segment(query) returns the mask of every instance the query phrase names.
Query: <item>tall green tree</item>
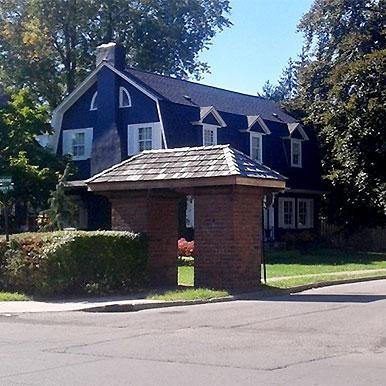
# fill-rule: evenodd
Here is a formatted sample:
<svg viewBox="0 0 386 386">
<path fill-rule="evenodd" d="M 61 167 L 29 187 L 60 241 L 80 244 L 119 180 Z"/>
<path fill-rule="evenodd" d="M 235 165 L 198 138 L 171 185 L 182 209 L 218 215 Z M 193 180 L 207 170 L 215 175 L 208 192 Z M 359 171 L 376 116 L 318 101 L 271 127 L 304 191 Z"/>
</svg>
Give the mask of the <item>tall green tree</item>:
<svg viewBox="0 0 386 386">
<path fill-rule="evenodd" d="M 324 176 L 330 183 L 331 194 L 328 199 L 327 213 L 334 222 L 356 228 L 364 226 L 386 225 L 386 130 L 385 126 L 386 108 L 386 2 L 375 0 L 315 0 L 309 12 L 304 15 L 299 25 L 299 30 L 303 32 L 306 39 L 306 49 L 312 60 L 305 63 L 299 71 L 297 96 L 287 107 L 302 112 L 305 122 L 314 125 L 318 130 L 322 153 Z"/>
<path fill-rule="evenodd" d="M 42 214 L 48 217 L 48 223 L 42 227 L 41 231 L 48 231 L 63 230 L 67 226 L 75 226 L 75 219 L 77 212 L 77 207 L 65 193 L 65 186 L 71 171 L 69 163 L 60 177 L 56 186 L 55 190 L 51 191 L 48 201 L 49 207 Z"/>
<path fill-rule="evenodd" d="M 290 58 L 288 61 L 287 65 L 283 71 L 281 77 L 276 85 L 271 84 L 268 80 L 263 86 L 262 89 L 262 93 L 259 93 L 259 95 L 265 98 L 272 100 L 276 102 L 280 102 L 287 101 L 292 99 L 296 96 L 297 92 L 297 85 L 298 69 L 302 61 L 295 62 Z"/>
<path fill-rule="evenodd" d="M 36 136 L 46 133 L 50 129 L 48 121 L 48 111 L 47 106 L 37 106 L 28 89 L 23 89 L 11 98 L 9 102 L 0 109 L 0 176 L 11 176 L 14 184 L 14 190 L 5 197 L 0 195 L 0 201 L 5 200 L 10 204 L 27 202 L 36 207 L 45 207 L 49 196 L 49 190 L 54 188 L 57 178 L 56 173 L 64 169 L 65 164 L 57 156 L 46 149 L 42 148 L 36 140 Z"/>
<path fill-rule="evenodd" d="M 7 84 L 19 88 L 27 86 L 41 99 L 49 102 L 51 108 L 56 106 L 65 93 L 71 92 L 88 71 L 93 68 L 95 48 L 100 44 L 116 40 L 128 48 L 128 64 L 146 70 L 183 77 L 192 76 L 198 78 L 200 73 L 208 70 L 207 64 L 198 60 L 199 52 L 207 48 L 215 33 L 232 24 L 226 16 L 230 9 L 229 0 L 139 0 L 135 1 L 123 0 L 1 0 L 0 7 L 0 77 Z"/>
</svg>

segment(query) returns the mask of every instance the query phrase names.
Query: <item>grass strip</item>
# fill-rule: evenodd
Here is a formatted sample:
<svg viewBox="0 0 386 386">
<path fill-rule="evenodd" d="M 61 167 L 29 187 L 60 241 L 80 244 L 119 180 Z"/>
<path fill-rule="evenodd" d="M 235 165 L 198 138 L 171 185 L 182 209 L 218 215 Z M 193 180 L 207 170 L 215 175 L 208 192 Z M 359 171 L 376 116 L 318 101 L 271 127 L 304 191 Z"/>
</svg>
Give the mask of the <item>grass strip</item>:
<svg viewBox="0 0 386 386">
<path fill-rule="evenodd" d="M 202 288 L 196 289 L 178 290 L 172 291 L 168 291 L 162 294 L 152 294 L 147 297 L 147 299 L 152 300 L 175 301 L 184 300 L 206 300 L 214 298 L 229 296 L 229 293 L 226 291 L 219 291 Z"/>
<path fill-rule="evenodd" d="M 0 292 L 0 301 L 30 301 L 31 299 L 31 298 L 23 294 L 16 293 Z"/>
<path fill-rule="evenodd" d="M 192 266 L 179 266 L 178 269 L 178 284 L 180 285 L 189 286 L 193 286 L 194 282 L 194 267 Z"/>
<path fill-rule="evenodd" d="M 285 279 L 278 281 L 268 282 L 269 287 L 273 288 L 277 288 L 284 289 L 303 285 L 322 282 L 331 281 L 336 281 L 344 279 L 364 278 L 369 277 L 385 276 L 385 273 L 381 274 L 370 273 L 366 274 L 365 272 L 360 274 L 348 274 L 326 275 L 321 275 L 310 277 Z"/>
</svg>

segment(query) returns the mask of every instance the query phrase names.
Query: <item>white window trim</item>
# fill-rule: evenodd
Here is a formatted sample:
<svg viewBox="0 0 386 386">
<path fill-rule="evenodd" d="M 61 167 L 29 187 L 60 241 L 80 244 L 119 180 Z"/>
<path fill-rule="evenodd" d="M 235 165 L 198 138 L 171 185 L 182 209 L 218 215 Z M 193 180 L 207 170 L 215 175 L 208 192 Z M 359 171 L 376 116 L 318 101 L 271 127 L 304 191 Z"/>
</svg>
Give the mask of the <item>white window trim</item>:
<svg viewBox="0 0 386 386">
<path fill-rule="evenodd" d="M 95 104 L 98 92 L 96 91 L 93 96 L 91 100 L 90 107 L 90 111 L 96 111 L 97 109 L 97 107 L 95 107 Z"/>
<path fill-rule="evenodd" d="M 294 198 L 283 197 L 278 199 L 279 211 L 278 216 L 279 224 L 278 224 L 280 228 L 289 229 L 294 229 L 295 227 L 296 206 L 295 198 Z M 292 223 L 290 224 L 285 224 L 284 221 L 284 202 L 292 202 L 293 214 L 292 219 Z"/>
<path fill-rule="evenodd" d="M 120 87 L 119 90 L 119 108 L 128 108 L 132 106 L 131 98 L 130 94 L 126 88 L 124 87 Z M 123 105 L 123 100 L 124 94 L 127 96 L 129 103 L 128 105 Z"/>
<path fill-rule="evenodd" d="M 297 227 L 300 229 L 308 229 L 313 228 L 314 224 L 313 217 L 313 212 L 314 200 L 312 199 L 308 199 L 301 198 L 297 199 Z M 306 203 L 307 212 L 306 213 L 307 216 L 305 225 L 301 225 L 299 220 L 300 214 L 299 207 L 301 202 Z"/>
<path fill-rule="evenodd" d="M 203 146 L 213 146 L 211 145 L 206 145 L 205 142 L 205 130 L 209 130 L 213 131 L 214 136 L 214 144 L 212 145 L 217 145 L 218 141 L 217 140 L 217 134 L 218 126 L 209 124 L 203 124 L 202 127 L 202 140 Z"/>
<path fill-rule="evenodd" d="M 139 154 L 139 128 L 150 127 L 152 128 L 152 150 L 160 149 L 162 148 L 161 131 L 161 126 L 160 122 L 147 122 L 149 123 L 133 124 L 128 125 L 127 139 L 128 149 L 128 155 L 130 156 L 134 155 Z"/>
<path fill-rule="evenodd" d="M 250 156 L 254 161 L 259 163 L 263 163 L 263 152 L 262 150 L 263 142 L 262 140 L 263 136 L 261 133 L 251 132 L 250 133 Z M 260 143 L 259 150 L 259 160 L 256 160 L 252 158 L 252 139 L 253 137 L 258 138 Z"/>
<path fill-rule="evenodd" d="M 303 141 L 299 139 L 292 139 L 291 137 L 291 167 L 297 167 L 301 168 L 302 166 L 302 143 Z M 299 146 L 299 163 L 295 164 L 293 162 L 293 148 L 294 144 L 298 144 Z"/>
<path fill-rule="evenodd" d="M 82 128 L 80 129 L 73 129 L 63 130 L 63 145 L 62 143 L 63 151 L 63 155 L 66 154 L 70 154 L 72 157 L 72 161 L 86 160 L 90 158 L 91 158 L 91 151 L 93 136 L 93 128 Z M 66 146 L 64 138 L 65 133 L 67 134 L 71 134 L 84 133 L 85 135 L 85 154 L 81 156 L 74 156 L 72 153 L 72 144 L 70 145 L 71 149 L 67 149 L 65 148 Z"/>
</svg>

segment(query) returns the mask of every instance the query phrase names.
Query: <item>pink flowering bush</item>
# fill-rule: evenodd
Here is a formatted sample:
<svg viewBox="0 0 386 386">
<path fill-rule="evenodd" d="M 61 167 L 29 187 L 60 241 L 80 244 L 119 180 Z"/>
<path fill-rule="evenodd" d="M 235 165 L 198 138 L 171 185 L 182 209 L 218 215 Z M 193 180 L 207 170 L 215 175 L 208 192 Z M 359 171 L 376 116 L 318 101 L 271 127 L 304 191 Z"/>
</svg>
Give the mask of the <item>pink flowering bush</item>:
<svg viewBox="0 0 386 386">
<path fill-rule="evenodd" d="M 194 241 L 188 241 L 184 238 L 180 238 L 178 241 L 178 256 L 181 257 L 194 257 Z"/>
</svg>

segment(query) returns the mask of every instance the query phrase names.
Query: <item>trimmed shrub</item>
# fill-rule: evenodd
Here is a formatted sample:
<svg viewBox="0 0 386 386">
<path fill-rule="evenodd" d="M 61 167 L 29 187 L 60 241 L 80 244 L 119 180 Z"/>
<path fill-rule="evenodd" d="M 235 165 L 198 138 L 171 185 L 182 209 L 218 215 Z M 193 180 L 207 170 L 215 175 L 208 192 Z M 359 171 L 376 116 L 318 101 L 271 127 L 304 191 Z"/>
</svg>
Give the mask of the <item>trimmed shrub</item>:
<svg viewBox="0 0 386 386">
<path fill-rule="evenodd" d="M 188 241 L 184 238 L 180 238 L 178 241 L 178 256 L 183 257 L 194 257 L 194 241 Z"/>
<path fill-rule="evenodd" d="M 90 293 L 97 294 L 122 292 L 144 284 L 146 277 L 147 240 L 144 236 L 129 232 L 103 231 L 86 232 L 82 231 L 66 231 L 49 233 L 29 233 L 13 236 L 7 246 L 4 241 L 0 241 L 0 262 L 1 266 L 0 283 L 2 289 L 21 292 L 28 294 L 52 295 L 69 294 L 81 294 Z"/>
</svg>

